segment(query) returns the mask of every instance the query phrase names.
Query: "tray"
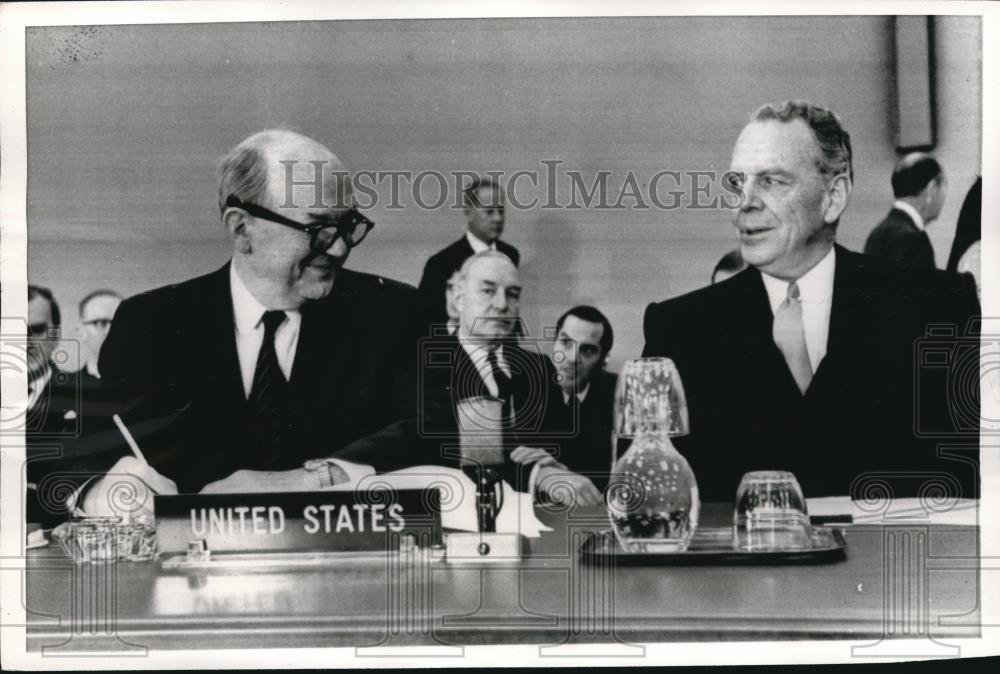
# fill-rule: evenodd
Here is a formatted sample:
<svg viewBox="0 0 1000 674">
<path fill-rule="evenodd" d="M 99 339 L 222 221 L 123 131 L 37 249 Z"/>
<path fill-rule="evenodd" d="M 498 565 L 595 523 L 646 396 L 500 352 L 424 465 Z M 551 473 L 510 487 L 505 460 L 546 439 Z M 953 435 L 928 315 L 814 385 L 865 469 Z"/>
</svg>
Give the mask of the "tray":
<svg viewBox="0 0 1000 674">
<path fill-rule="evenodd" d="M 734 549 L 732 543 L 733 531 L 731 527 L 701 527 L 695 533 L 687 550 L 683 552 L 662 552 L 630 553 L 621 549 L 611 531 L 595 532 L 584 541 L 579 551 L 582 560 L 589 563 L 612 563 L 618 565 L 755 565 L 802 564 L 818 564 L 842 561 L 846 558 L 846 542 L 839 528 L 813 526 L 811 536 L 813 548 L 805 550 L 747 551 Z"/>
</svg>

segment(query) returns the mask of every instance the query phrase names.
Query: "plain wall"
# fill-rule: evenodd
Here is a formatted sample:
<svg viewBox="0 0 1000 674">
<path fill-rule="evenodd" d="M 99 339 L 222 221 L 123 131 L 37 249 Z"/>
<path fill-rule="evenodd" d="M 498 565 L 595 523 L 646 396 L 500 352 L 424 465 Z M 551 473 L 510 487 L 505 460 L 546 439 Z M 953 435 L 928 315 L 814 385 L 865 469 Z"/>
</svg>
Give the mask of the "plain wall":
<svg viewBox="0 0 1000 674">
<path fill-rule="evenodd" d="M 628 170 L 646 181 L 659 170 L 726 170 L 737 133 L 758 105 L 795 97 L 835 109 L 852 135 L 855 152 L 855 188 L 837 238 L 855 251 L 891 204 L 890 174 L 895 155 L 892 17 L 836 17 L 372 21 L 140 26 L 29 29 L 27 58 L 29 281 L 51 287 L 63 307 L 65 335 L 72 336 L 77 324 L 76 303 L 94 287 L 112 287 L 127 295 L 215 270 L 227 260 L 229 247 L 216 206 L 215 166 L 222 153 L 262 127 L 289 126 L 328 144 L 352 170 L 543 171 L 542 160 L 558 160 L 590 182 L 599 170 L 611 171 L 611 193 L 616 195 Z M 523 312 L 533 336 L 575 302 L 593 303 L 607 312 L 617 331 L 612 366 L 642 350 L 641 319 L 646 304 L 705 286 L 717 258 L 736 245 L 728 211 L 720 209 L 548 209 L 509 210 L 505 239 L 521 249 L 525 296 Z M 937 153 L 948 172 L 950 193 L 941 217 L 929 230 L 940 266 L 947 258 L 959 206 L 981 163 L 981 31 L 978 17 L 935 18 Z M 465 221 L 459 209 L 422 210 L 404 193 L 400 209 L 389 209 L 388 183 L 379 187 L 380 203 L 366 212 L 379 224 L 347 265 L 416 284 L 426 258 L 461 235 Z M 557 197 L 569 201 L 565 180 Z"/>
</svg>

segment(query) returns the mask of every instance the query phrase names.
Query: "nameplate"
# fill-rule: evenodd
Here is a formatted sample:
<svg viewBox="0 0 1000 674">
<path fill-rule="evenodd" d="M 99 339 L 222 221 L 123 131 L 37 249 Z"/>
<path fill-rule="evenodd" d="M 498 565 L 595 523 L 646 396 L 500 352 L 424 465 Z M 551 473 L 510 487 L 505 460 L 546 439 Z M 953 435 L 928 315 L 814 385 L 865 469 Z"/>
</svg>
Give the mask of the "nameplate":
<svg viewBox="0 0 1000 674">
<path fill-rule="evenodd" d="M 423 489 L 273 493 L 155 496 L 157 544 L 160 552 L 186 552 L 191 541 L 204 540 L 210 552 L 343 551 L 384 551 L 398 548 L 402 538 L 412 537 L 412 542 L 422 547 L 442 543 L 439 489 Z"/>
</svg>

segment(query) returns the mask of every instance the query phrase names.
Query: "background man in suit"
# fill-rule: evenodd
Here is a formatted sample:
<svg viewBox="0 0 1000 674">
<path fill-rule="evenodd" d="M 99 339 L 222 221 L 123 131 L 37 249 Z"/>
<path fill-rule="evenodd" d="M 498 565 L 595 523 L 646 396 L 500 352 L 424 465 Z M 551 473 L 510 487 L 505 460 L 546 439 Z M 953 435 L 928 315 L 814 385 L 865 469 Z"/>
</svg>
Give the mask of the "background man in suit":
<svg viewBox="0 0 1000 674">
<path fill-rule="evenodd" d="M 929 483 L 954 496 L 973 496 L 978 485 L 974 451 L 955 459 L 938 455 L 934 438 L 917 434 L 930 420 L 954 424 L 947 379 L 930 380 L 920 368 L 919 348 L 930 324 L 945 324 L 960 337 L 978 308 L 971 280 L 940 272 L 898 270 L 835 245 L 836 226 L 849 201 L 853 178 L 850 137 L 832 112 L 809 103 L 790 102 L 757 110 L 736 141 L 732 161 L 734 186 L 741 190 L 741 201 L 733 216 L 743 257 L 751 267 L 731 279 L 647 308 L 645 316 L 645 356 L 668 356 L 675 361 L 687 392 L 691 434 L 675 440 L 694 468 L 704 500 L 732 500 L 741 474 L 754 469 L 787 469 L 797 474 L 806 495 L 861 494 L 876 480 L 897 494 L 914 494 Z M 959 402 L 979 411 L 976 392 Z M 957 353 L 963 340 L 952 338 L 945 345 Z"/>
<path fill-rule="evenodd" d="M 89 460 L 117 444 L 111 437 L 108 418 L 113 411 L 110 405 L 82 380 L 79 373 L 61 371 L 52 358 L 60 341 L 61 313 L 57 302 L 49 290 L 40 286 L 28 285 L 28 336 L 26 353 L 28 369 L 28 398 L 25 417 L 27 496 L 27 521 L 40 523 L 45 529 L 53 526 L 66 517 L 68 512 L 65 496 L 68 474 L 78 471 L 82 460 Z"/>
<path fill-rule="evenodd" d="M 613 331 L 609 320 L 601 311 L 592 306 L 580 305 L 567 310 L 557 321 L 552 356 L 561 390 L 563 404 L 559 407 L 560 427 L 571 435 L 560 443 L 560 460 L 573 471 L 589 477 L 599 489 L 603 490 L 608 481 L 611 465 L 611 434 L 613 419 L 614 395 L 618 375 L 604 370 L 608 355 L 613 345 Z"/>
<path fill-rule="evenodd" d="M 508 480 L 523 491 L 531 491 L 537 484 L 540 491 L 557 496 L 568 487 L 582 505 L 593 505 L 601 502 L 600 494 L 588 478 L 571 472 L 542 448 L 530 446 L 552 429 L 552 415 L 560 404 L 561 391 L 556 384 L 557 378 L 549 361 L 540 354 L 520 347 L 513 338 L 518 324 L 521 290 L 516 265 L 501 252 L 484 251 L 467 260 L 462 266 L 456 299 L 459 317 L 454 364 L 448 382 L 441 382 L 451 399 L 437 420 L 429 417 L 424 429 L 434 434 L 458 430 L 453 411 L 458 402 L 475 397 L 488 396 L 503 400 L 502 412 Z M 527 480 L 512 473 L 518 465 L 532 467 Z M 438 394 L 425 386 L 425 404 Z M 439 392 L 441 385 L 430 380 Z"/>
<path fill-rule="evenodd" d="M 65 458 L 70 445 L 76 436 L 81 414 L 79 388 L 75 375 L 61 371 L 51 360 L 60 339 L 61 314 L 58 304 L 49 289 L 35 285 L 28 285 L 28 327 L 25 353 L 27 370 L 28 399 L 26 403 L 24 419 L 27 467 L 27 521 L 40 523 L 46 527 L 52 526 L 61 509 L 48 504 L 47 499 L 39 493 L 39 485 L 52 470 L 57 461 Z"/>
<path fill-rule="evenodd" d="M 352 466 L 325 463 L 320 471 L 301 467 L 305 461 L 325 455 L 400 418 L 401 406 L 415 397 L 406 361 L 414 351 L 411 313 L 415 291 L 409 286 L 343 268 L 349 254 L 364 238 L 373 224 L 355 210 L 350 184 L 340 160 L 319 142 L 291 131 L 269 130 L 253 135 L 231 150 L 221 162 L 219 186 L 220 217 L 234 247 L 231 262 L 206 276 L 132 297 L 121 304 L 100 357 L 101 378 L 136 403 L 125 417 L 151 465 L 130 457 L 121 459 L 108 476 L 88 491 L 83 507 L 89 512 L 102 512 L 118 479 L 161 493 L 196 492 L 214 483 L 216 491 L 238 491 L 270 478 L 270 489 L 304 490 L 347 480 Z"/>
<path fill-rule="evenodd" d="M 917 269 L 935 269 L 934 251 L 924 228 L 939 216 L 946 194 L 946 181 L 940 165 L 932 156 L 922 153 L 911 153 L 902 158 L 895 167 L 891 180 L 895 201 L 890 212 L 869 235 L 863 251 L 867 254 L 884 259 L 898 266 Z"/>
<path fill-rule="evenodd" d="M 464 211 L 467 221 L 466 232 L 460 239 L 432 256 L 426 263 L 419 286 L 420 292 L 426 307 L 428 321 L 432 324 L 442 324 L 448 321 L 445 294 L 447 281 L 461 267 L 465 260 L 475 253 L 487 250 L 498 250 L 512 260 L 516 267 L 519 263 L 519 252 L 515 247 L 500 240 L 505 224 L 505 202 L 502 188 L 489 177 L 477 177 L 463 192 Z"/>
<path fill-rule="evenodd" d="M 95 290 L 87 295 L 79 304 L 79 313 L 80 327 L 78 333 L 83 350 L 84 364 L 80 371 L 80 376 L 87 386 L 96 386 L 95 380 L 99 378 L 98 361 L 101 349 L 110 329 L 114 315 L 123 298 L 119 294 L 110 290 Z"/>
<path fill-rule="evenodd" d="M 43 428 L 49 424 L 49 409 L 47 405 L 49 387 L 54 376 L 59 373 L 59 369 L 51 360 L 60 338 L 61 324 L 61 313 L 58 305 L 49 289 L 34 285 L 28 285 L 28 330 L 26 346 L 26 358 L 28 391 L 27 414 L 26 421 L 28 430 Z"/>
<path fill-rule="evenodd" d="M 453 335 L 440 335 L 422 343 L 419 405 L 413 418 L 334 453 L 337 459 L 360 463 L 376 458 L 375 470 L 385 472 L 418 464 L 457 466 L 461 464 L 463 440 L 459 409 L 474 401 L 491 400 L 495 408 L 478 407 L 470 435 L 467 427 L 465 437 L 471 445 L 482 444 L 475 460 L 496 469 L 515 489 L 560 501 L 574 499 L 585 506 L 600 503 L 600 494 L 589 479 L 573 472 L 546 451 L 558 441 L 554 415 L 559 405 L 560 391 L 552 364 L 539 350 L 520 346 L 515 338 L 521 291 L 516 265 L 499 251 L 482 251 L 467 259 L 460 271 L 455 300 L 458 313 L 458 331 Z"/>
</svg>

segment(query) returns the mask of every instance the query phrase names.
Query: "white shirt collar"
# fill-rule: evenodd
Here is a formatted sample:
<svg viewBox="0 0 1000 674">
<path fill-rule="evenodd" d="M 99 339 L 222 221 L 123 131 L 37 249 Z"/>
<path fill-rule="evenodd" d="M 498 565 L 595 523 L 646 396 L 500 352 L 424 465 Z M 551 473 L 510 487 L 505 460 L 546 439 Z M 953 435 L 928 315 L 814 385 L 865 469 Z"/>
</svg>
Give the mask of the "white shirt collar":
<svg viewBox="0 0 1000 674">
<path fill-rule="evenodd" d="M 577 392 L 576 395 L 577 400 L 582 404 L 585 400 L 590 388 L 590 384 L 591 383 L 587 382 L 586 386 L 582 389 Z M 564 404 L 569 404 L 569 395 L 565 390 L 562 392 Z"/>
<path fill-rule="evenodd" d="M 492 374 L 492 369 L 488 361 L 489 347 L 482 343 L 466 340 L 459 331 L 459 341 L 469 358 L 476 367 L 480 376 L 493 396 L 499 395 L 499 390 Z M 503 344 L 495 348 L 498 366 L 506 375 L 511 376 L 511 370 L 505 358 Z"/>
<path fill-rule="evenodd" d="M 470 232 L 466 231 L 465 235 L 468 242 L 476 254 L 488 250 L 496 250 L 496 243 L 494 242 L 490 244 L 485 243 Z"/>
<path fill-rule="evenodd" d="M 835 250 L 831 247 L 830 251 L 811 269 L 796 281 L 799 289 L 807 351 L 814 373 L 818 368 L 826 354 L 835 274 Z M 787 297 L 789 282 L 761 272 L 771 309 L 773 313 Z"/>
<path fill-rule="evenodd" d="M 910 204 L 901 200 L 896 200 L 893 204 L 893 208 L 900 210 L 907 214 L 919 230 L 923 231 L 925 228 L 925 224 L 923 219 L 919 212 Z"/>
<path fill-rule="evenodd" d="M 236 327 L 237 334 L 253 332 L 260 325 L 264 313 L 268 308 L 259 302 L 246 286 L 235 269 L 235 264 L 230 263 L 230 282 L 233 304 L 235 329 Z M 297 310 L 286 310 L 285 312 L 290 322 L 297 324 L 301 323 L 301 312 Z"/>
<path fill-rule="evenodd" d="M 248 289 L 236 271 L 235 264 L 230 264 L 230 285 L 233 308 L 235 340 L 245 396 L 249 397 L 251 390 L 257 361 L 264 337 L 263 314 L 267 309 Z M 285 310 L 286 319 L 275 332 L 274 344 L 279 366 L 286 379 L 290 380 L 295 357 L 302 318 L 300 310 Z"/>
<path fill-rule="evenodd" d="M 51 364 L 46 363 L 44 372 L 28 383 L 28 389 L 27 410 L 33 409 L 38 402 L 44 390 L 52 377 L 53 371 Z"/>
</svg>

